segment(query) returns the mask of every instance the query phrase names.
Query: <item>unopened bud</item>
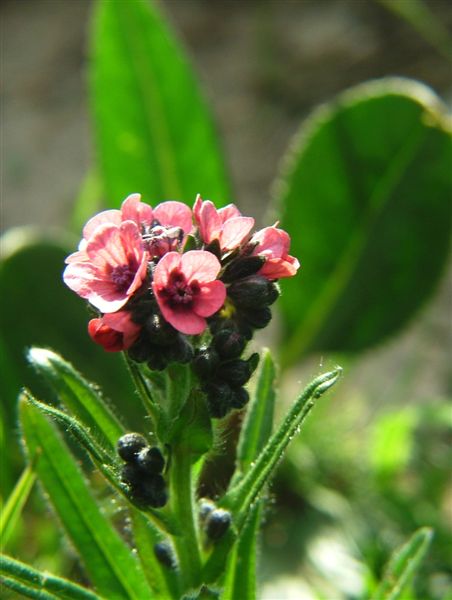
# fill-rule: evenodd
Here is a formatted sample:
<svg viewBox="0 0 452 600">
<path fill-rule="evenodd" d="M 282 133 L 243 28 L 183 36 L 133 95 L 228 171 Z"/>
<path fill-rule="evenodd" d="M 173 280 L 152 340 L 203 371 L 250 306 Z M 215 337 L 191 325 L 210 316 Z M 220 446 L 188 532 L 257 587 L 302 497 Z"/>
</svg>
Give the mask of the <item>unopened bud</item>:
<svg viewBox="0 0 452 600">
<path fill-rule="evenodd" d="M 207 396 L 207 404 L 210 415 L 214 418 L 223 418 L 230 411 L 231 404 L 232 388 L 226 383 L 222 383 L 213 383 L 205 385 L 203 388 Z"/>
<path fill-rule="evenodd" d="M 271 320 L 272 316 L 270 308 L 267 306 L 262 308 L 256 308 L 255 310 L 247 309 L 241 311 L 242 320 L 245 320 L 247 324 L 256 329 L 265 328 Z"/>
<path fill-rule="evenodd" d="M 225 510 L 221 509 L 213 510 L 206 520 L 205 529 L 206 534 L 209 539 L 215 541 L 221 538 L 226 532 L 230 526 L 231 522 L 231 516 L 229 512 Z"/>
<path fill-rule="evenodd" d="M 208 378 L 212 377 L 215 373 L 220 361 L 217 352 L 211 348 L 207 348 L 202 350 L 198 351 L 192 363 L 193 371 L 201 378 Z"/>
<path fill-rule="evenodd" d="M 250 308 L 260 308 L 272 304 L 277 298 L 279 294 L 279 290 L 275 284 L 269 281 L 264 276 L 254 275 L 253 276 L 242 279 L 231 284 L 228 289 L 228 295 L 237 307 Z"/>
<path fill-rule="evenodd" d="M 221 358 L 226 359 L 238 358 L 242 353 L 247 342 L 246 338 L 234 329 L 221 329 L 213 338 L 213 344 Z"/>
<path fill-rule="evenodd" d="M 124 435 L 120 438 L 117 443 L 117 450 L 118 454 L 123 460 L 127 462 L 131 462 L 135 460 L 137 455 L 141 450 L 147 446 L 146 441 L 143 436 L 137 433 L 129 433 Z"/>
<path fill-rule="evenodd" d="M 240 257 L 230 262 L 225 268 L 221 278 L 222 282 L 228 283 L 253 275 L 258 272 L 265 262 L 265 258 L 258 256 L 252 256 L 248 257 Z"/>
<path fill-rule="evenodd" d="M 170 569 L 176 568 L 176 561 L 173 549 L 169 543 L 165 541 L 155 543 L 154 548 L 154 553 L 157 559 L 161 564 Z"/>
<path fill-rule="evenodd" d="M 250 378 L 251 374 L 250 366 L 247 361 L 239 359 L 235 359 L 223 363 L 220 368 L 218 374 L 221 379 L 232 386 L 241 386 L 247 383 Z"/>
<path fill-rule="evenodd" d="M 158 447 L 146 447 L 141 450 L 138 454 L 136 460 L 138 466 L 144 471 L 149 474 L 160 474 L 163 470 L 165 462 L 162 454 Z"/>
<path fill-rule="evenodd" d="M 234 388 L 231 400 L 231 407 L 237 409 L 241 409 L 248 403 L 249 399 L 249 394 L 246 389 L 242 387 Z"/>
</svg>

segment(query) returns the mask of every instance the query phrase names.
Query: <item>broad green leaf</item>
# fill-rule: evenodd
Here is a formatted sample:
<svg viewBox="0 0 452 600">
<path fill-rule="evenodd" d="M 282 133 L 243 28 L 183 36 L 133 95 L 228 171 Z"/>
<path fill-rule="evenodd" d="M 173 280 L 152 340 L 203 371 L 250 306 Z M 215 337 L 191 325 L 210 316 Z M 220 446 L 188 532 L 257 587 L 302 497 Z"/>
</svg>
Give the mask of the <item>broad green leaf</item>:
<svg viewBox="0 0 452 600">
<path fill-rule="evenodd" d="M 46 235 L 34 228 L 17 228 L 6 233 L 1 240 L 2 258 L 0 265 L 0 324 L 3 374 L 3 404 L 6 427 L 13 428 L 16 422 L 16 400 L 21 386 L 32 388 L 41 396 L 48 388 L 29 366 L 25 358 L 25 350 L 33 345 L 55 349 L 62 354 L 89 378 L 98 382 L 108 397 L 113 399 L 116 405 L 132 424 L 140 425 L 139 403 L 135 401 L 134 391 L 120 356 L 107 353 L 99 346 L 93 343 L 87 333 L 88 313 L 85 302 L 65 286 L 62 280 L 65 257 L 77 247 L 77 240 L 61 234 Z M 21 455 L 14 449 L 16 457 Z"/>
<path fill-rule="evenodd" d="M 59 401 L 91 431 L 91 435 L 98 439 L 102 445 L 107 446 L 110 451 L 114 451 L 117 440 L 124 433 L 124 429 L 116 417 L 104 401 L 97 387 L 87 381 L 68 362 L 52 351 L 41 348 L 31 348 L 28 353 L 29 361 L 39 374 L 41 374 L 54 391 Z"/>
<path fill-rule="evenodd" d="M 109 207 L 117 206 L 131 192 L 142 192 L 145 201 L 153 203 L 171 199 L 192 203 L 197 193 L 213 199 L 220 205 L 229 202 L 229 193 L 222 160 L 211 118 L 202 99 L 188 61 L 178 43 L 154 4 L 145 0 L 112 0 L 108 2 L 99 1 L 95 8 L 91 39 L 90 87 L 95 139 L 100 172 Z"/>
<path fill-rule="evenodd" d="M 100 597 L 93 592 L 80 586 L 69 580 L 47 573 L 43 573 L 21 562 L 7 556 L 0 555 L 0 573 L 2 577 L 2 582 L 8 587 L 30 598 L 37 598 L 41 600 L 49 598 L 57 598 L 63 600 L 100 600 Z"/>
<path fill-rule="evenodd" d="M 429 88 L 410 80 L 385 79 L 359 86 L 339 96 L 329 105 L 319 108 L 303 126 L 285 162 L 284 174 L 278 186 L 277 206 L 282 212 L 281 226 L 289 231 L 292 238 L 291 253 L 299 258 L 303 266 L 300 275 L 284 282 L 280 301 L 286 337 L 282 353 L 284 365 L 292 363 L 308 351 L 356 351 L 374 344 L 401 328 L 429 296 L 437 283 L 447 259 L 449 239 L 452 144 L 450 124 L 438 99 Z"/>
<path fill-rule="evenodd" d="M 256 386 L 242 429 L 238 449 L 238 460 L 241 472 L 246 472 L 257 457 L 270 436 L 272 431 L 275 396 L 274 384 L 275 376 L 275 368 L 269 349 L 264 349 L 261 356 Z"/>
<path fill-rule="evenodd" d="M 419 568 L 420 564 L 427 552 L 433 537 L 433 531 L 429 528 L 421 528 L 415 532 L 408 542 L 395 552 L 388 563 L 384 576 L 377 589 L 373 595 L 371 600 L 401 600 L 407 597 L 403 593 L 407 585 L 412 579 Z"/>
<path fill-rule="evenodd" d="M 257 540 L 262 514 L 264 507 L 262 500 L 258 500 L 251 509 L 250 514 L 244 526 L 241 534 L 231 554 L 227 565 L 224 589 L 221 596 L 221 600 L 236 600 L 238 597 L 241 600 L 256 600 L 256 580 L 257 558 Z"/>
<path fill-rule="evenodd" d="M 139 564 L 111 524 L 103 515 L 85 481 L 81 471 L 65 444 L 52 425 L 42 416 L 37 408 L 22 400 L 20 404 L 20 414 L 23 433 L 28 452 L 32 457 L 39 448 L 42 454 L 35 470 L 66 533 L 78 552 L 89 576 L 99 594 L 108 598 L 121 600 L 127 598 L 139 600 L 152 597 L 144 575 Z"/>
<path fill-rule="evenodd" d="M 4 549 L 19 519 L 25 504 L 33 487 L 36 477 L 34 470 L 35 464 L 39 457 L 39 451 L 32 459 L 31 463 L 26 467 L 4 506 L 0 506 L 0 537 L 3 549 Z"/>
<path fill-rule="evenodd" d="M 292 439 L 299 431 L 304 420 L 314 405 L 314 401 L 335 384 L 341 373 L 342 369 L 338 368 L 318 377 L 309 384 L 292 406 L 283 421 L 264 447 L 255 461 L 250 467 L 241 481 L 234 487 L 229 490 L 221 502 L 222 506 L 232 510 L 235 516 L 235 524 L 240 529 L 245 521 L 250 506 L 255 500 L 273 474 L 276 467 Z"/>
</svg>

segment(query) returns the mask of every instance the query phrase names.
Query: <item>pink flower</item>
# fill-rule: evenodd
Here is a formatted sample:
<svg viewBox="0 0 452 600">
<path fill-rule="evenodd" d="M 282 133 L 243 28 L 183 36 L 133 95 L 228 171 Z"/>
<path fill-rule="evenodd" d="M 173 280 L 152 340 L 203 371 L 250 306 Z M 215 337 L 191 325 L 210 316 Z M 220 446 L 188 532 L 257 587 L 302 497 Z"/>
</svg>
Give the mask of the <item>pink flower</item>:
<svg viewBox="0 0 452 600">
<path fill-rule="evenodd" d="M 225 252 L 235 249 L 243 243 L 249 234 L 254 225 L 254 218 L 241 216 L 241 214 L 235 205 L 231 204 L 221 209 L 217 210 L 211 201 L 202 201 L 201 195 L 197 195 L 193 210 L 194 216 L 199 228 L 201 238 L 205 244 L 209 244 L 215 240 L 218 240 L 221 250 Z"/>
<path fill-rule="evenodd" d="M 99 225 L 87 242 L 83 253 L 86 257 L 79 261 L 70 261 L 64 272 L 63 278 L 67 286 L 80 296 L 86 299 L 103 313 L 114 313 L 124 306 L 131 296 L 138 290 L 146 276 L 147 270 L 147 254 L 144 250 L 138 226 L 133 221 L 125 221 L 119 225 L 109 224 Z"/>
<path fill-rule="evenodd" d="M 216 278 L 221 268 L 220 263 L 212 253 L 200 250 L 196 250 L 180 254 L 176 252 L 169 252 L 162 257 L 154 270 L 153 290 L 163 316 L 173 327 L 185 334 L 193 335 L 202 333 L 206 327 L 206 322 L 205 318 L 211 316 L 223 306 L 226 295 L 226 289 L 224 284 Z"/>
<path fill-rule="evenodd" d="M 116 352 L 130 348 L 139 336 L 141 327 L 133 322 L 129 313 L 125 311 L 121 311 L 114 313 L 105 315 L 101 318 L 90 319 L 88 326 L 88 333 L 95 343 L 99 344 L 108 352 Z"/>
<path fill-rule="evenodd" d="M 78 251 L 68 256 L 65 263 L 78 262 L 89 260 L 86 254 L 86 248 L 88 241 L 94 234 L 98 227 L 105 225 L 114 225 L 119 226 L 124 221 L 133 221 L 138 227 L 141 233 L 145 234 L 151 256 L 160 256 L 167 251 L 175 248 L 177 243 L 181 242 L 184 235 L 190 233 L 193 227 L 192 222 L 192 213 L 189 207 L 180 202 L 174 201 L 163 202 L 153 209 L 148 204 L 141 202 L 141 194 L 135 193 L 128 196 L 123 202 L 120 210 L 116 209 L 102 211 L 90 219 L 83 228 L 83 238 L 79 245 Z M 152 252 L 155 245 L 156 253 Z"/>
<path fill-rule="evenodd" d="M 300 265 L 299 261 L 295 257 L 288 255 L 290 244 L 290 237 L 285 231 L 272 226 L 263 229 L 255 233 L 251 239 L 251 243 L 258 243 L 253 251 L 253 255 L 261 256 L 266 259 L 264 264 L 258 273 L 271 280 L 287 277 L 291 277 L 295 275 Z"/>
</svg>

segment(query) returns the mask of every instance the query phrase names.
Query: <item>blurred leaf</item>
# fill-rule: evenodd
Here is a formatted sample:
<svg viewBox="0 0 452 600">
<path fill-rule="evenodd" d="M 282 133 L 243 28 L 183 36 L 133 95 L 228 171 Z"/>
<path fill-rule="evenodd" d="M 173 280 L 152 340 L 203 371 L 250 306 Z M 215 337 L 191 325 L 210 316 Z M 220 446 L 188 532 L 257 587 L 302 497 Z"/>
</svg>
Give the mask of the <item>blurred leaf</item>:
<svg viewBox="0 0 452 600">
<path fill-rule="evenodd" d="M 70 228 L 78 235 L 82 230 L 88 219 L 101 209 L 102 205 L 102 200 L 103 193 L 101 180 L 99 174 L 93 169 L 86 175 L 73 208 L 73 211 L 70 220 Z"/>
<path fill-rule="evenodd" d="M 38 409 L 24 401 L 20 402 L 20 412 L 22 428 L 28 453 L 32 456 L 40 449 L 41 455 L 36 470 L 39 478 L 69 538 L 75 546 L 94 585 L 100 594 L 109 598 L 129 598 L 138 600 L 152 597 L 149 587 L 139 565 L 126 545 L 110 523 L 102 513 L 90 491 L 76 462 L 54 428 L 40 413 Z"/>
<path fill-rule="evenodd" d="M 256 600 L 256 594 L 257 545 L 257 540 L 263 509 L 263 502 L 260 500 L 255 503 L 251 509 L 250 514 L 244 526 L 241 534 L 230 556 L 227 567 L 225 577 L 225 584 L 223 592 L 221 596 L 222 600 Z"/>
<path fill-rule="evenodd" d="M 4 549 L 20 517 L 23 508 L 29 496 L 36 478 L 34 471 L 34 466 L 39 456 L 38 452 L 32 459 L 31 463 L 26 467 L 4 506 L 1 507 L 0 514 L 0 537 L 2 545 L 2 549 Z"/>
<path fill-rule="evenodd" d="M 452 41 L 448 31 L 441 20 L 437 17 L 426 2 L 422 0 L 377 0 L 386 8 L 406 21 L 427 41 L 441 54 L 450 61 L 452 60 Z"/>
<path fill-rule="evenodd" d="M 387 566 L 384 576 L 377 589 L 373 595 L 371 600 L 397 600 L 407 597 L 402 595 L 407 585 L 418 570 L 421 562 L 427 552 L 433 537 L 433 531 L 428 528 L 421 528 L 413 534 L 409 541 L 394 553 Z"/>
<path fill-rule="evenodd" d="M 409 407 L 390 414 L 385 414 L 376 422 L 373 432 L 373 439 L 370 447 L 371 457 L 371 463 L 377 477 L 387 478 L 396 474 L 405 468 L 412 454 L 413 438 L 413 432 L 418 420 L 417 415 L 415 410 Z"/>
<path fill-rule="evenodd" d="M 225 507 L 231 509 L 235 515 L 235 522 L 239 530 L 243 525 L 250 507 L 271 477 L 277 465 L 294 436 L 298 433 L 304 420 L 314 405 L 314 401 L 331 388 L 341 375 L 341 367 L 315 378 L 304 390 L 292 406 L 281 424 L 266 444 L 253 464 L 239 483 L 229 490 L 221 502 Z"/>
<path fill-rule="evenodd" d="M 90 74 L 92 111 L 99 166 L 109 207 L 119 206 L 120 201 L 133 191 L 142 193 L 145 201 L 154 203 L 169 199 L 177 199 L 191 204 L 198 192 L 222 205 L 230 201 L 223 163 L 212 123 L 185 55 L 153 3 L 142 0 L 113 0 L 108 2 L 98 1 L 96 8 L 91 39 L 92 46 Z"/>
<path fill-rule="evenodd" d="M 107 445 L 110 451 L 114 452 L 117 440 L 124 433 L 124 429 L 106 404 L 99 391 L 94 384 L 87 382 L 72 366 L 56 353 L 42 348 L 31 348 L 28 353 L 28 358 L 33 367 L 41 374 L 56 394 L 58 400 L 90 430 L 92 436 L 99 440 L 102 445 Z"/>
<path fill-rule="evenodd" d="M 284 364 L 289 364 L 308 351 L 356 351 L 374 344 L 401 328 L 430 295 L 439 278 L 447 258 L 449 239 L 452 144 L 450 132 L 442 106 L 429 88 L 410 80 L 388 79 L 361 85 L 339 96 L 331 105 L 319 108 L 302 128 L 288 157 L 277 196 L 282 215 L 281 225 L 292 234 L 291 253 L 299 258 L 303 266 L 301 276 L 283 282 L 284 291 L 280 300 L 287 339 L 282 353 Z"/>
<path fill-rule="evenodd" d="M 238 460 L 241 472 L 245 473 L 253 462 L 258 456 L 272 432 L 275 396 L 274 386 L 275 374 L 275 368 L 271 354 L 268 349 L 264 349 L 261 355 L 260 364 L 257 379 L 256 387 L 243 424 L 238 449 Z"/>
<path fill-rule="evenodd" d="M 0 572 L 2 576 L 2 583 L 11 589 L 20 593 L 27 597 L 41 600 L 50 599 L 71 600 L 99 600 L 101 598 L 91 591 L 80 586 L 66 579 L 52 575 L 46 572 L 41 572 L 21 562 L 9 557 L 2 555 L 0 558 Z"/>
</svg>

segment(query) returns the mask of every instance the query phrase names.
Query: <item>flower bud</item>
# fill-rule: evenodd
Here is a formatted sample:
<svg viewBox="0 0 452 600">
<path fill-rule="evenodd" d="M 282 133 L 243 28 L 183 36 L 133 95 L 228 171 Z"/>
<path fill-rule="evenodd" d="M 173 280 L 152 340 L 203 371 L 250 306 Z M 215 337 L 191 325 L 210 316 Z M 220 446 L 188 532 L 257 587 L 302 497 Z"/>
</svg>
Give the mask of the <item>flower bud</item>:
<svg viewBox="0 0 452 600">
<path fill-rule="evenodd" d="M 201 523 L 204 523 L 207 518 L 215 508 L 215 505 L 211 500 L 207 499 L 201 499 L 199 502 L 199 518 Z"/>
<path fill-rule="evenodd" d="M 176 330 L 168 324 L 160 314 L 153 313 L 145 322 L 145 328 L 149 336 L 150 343 L 160 346 L 167 346 L 173 344 L 177 336 Z"/>
<path fill-rule="evenodd" d="M 270 308 L 267 305 L 266 307 L 253 309 L 249 308 L 241 310 L 241 320 L 245 322 L 245 324 L 252 327 L 256 329 L 260 329 L 266 327 L 271 320 L 272 316 Z"/>
<path fill-rule="evenodd" d="M 249 392 L 243 387 L 233 388 L 233 392 L 231 400 L 231 407 L 237 409 L 241 409 L 248 403 L 249 399 Z"/>
<path fill-rule="evenodd" d="M 132 489 L 140 485 L 142 480 L 142 473 L 139 468 L 135 463 L 127 463 L 122 465 L 121 472 L 121 480 L 132 488 Z"/>
<path fill-rule="evenodd" d="M 159 351 L 154 350 L 149 356 L 147 362 L 148 367 L 152 370 L 161 371 L 165 369 L 168 365 L 168 361 L 164 353 L 159 348 Z"/>
<path fill-rule="evenodd" d="M 192 345 L 188 341 L 184 336 L 178 335 L 175 339 L 173 344 L 168 348 L 167 355 L 170 362 L 176 362 L 180 363 L 185 364 L 191 361 L 193 357 L 194 353 Z"/>
<path fill-rule="evenodd" d="M 220 383 L 210 383 L 204 386 L 204 390 L 207 396 L 207 404 L 210 415 L 214 418 L 223 418 L 229 412 L 231 404 L 232 390 L 228 384 L 219 382 Z"/>
<path fill-rule="evenodd" d="M 137 455 L 141 450 L 147 446 L 146 441 L 143 436 L 137 433 L 129 433 L 124 435 L 118 440 L 117 445 L 117 451 L 119 455 L 123 460 L 127 462 L 132 462 L 136 460 Z"/>
<path fill-rule="evenodd" d="M 218 372 L 218 376 L 224 381 L 233 386 L 241 386 L 247 383 L 251 375 L 251 371 L 249 363 L 247 361 L 240 359 L 233 359 L 222 364 Z"/>
<path fill-rule="evenodd" d="M 165 463 L 163 456 L 159 448 L 154 446 L 155 447 L 146 447 L 141 450 L 138 454 L 136 458 L 136 463 L 140 469 L 148 474 L 159 474 L 163 471 Z"/>
<path fill-rule="evenodd" d="M 211 378 L 215 373 L 220 361 L 217 352 L 212 348 L 204 348 L 206 349 L 199 350 L 193 360 L 192 365 L 194 371 L 199 378 Z"/>
<path fill-rule="evenodd" d="M 154 553 L 158 561 L 164 566 L 170 569 L 176 569 L 176 560 L 173 549 L 169 543 L 165 541 L 155 543 L 154 548 Z"/>
<path fill-rule="evenodd" d="M 242 353 L 247 342 L 246 338 L 234 329 L 221 329 L 213 338 L 213 345 L 222 359 L 227 359 L 238 358 Z"/>
<path fill-rule="evenodd" d="M 168 497 L 164 478 L 160 474 L 144 477 L 137 486 L 132 486 L 132 497 L 140 504 L 156 508 L 161 508 L 167 503 Z"/>
<path fill-rule="evenodd" d="M 222 509 L 217 509 L 212 511 L 206 520 L 205 529 L 206 534 L 209 539 L 215 541 L 221 538 L 226 532 L 230 526 L 231 522 L 231 516 L 229 512 Z"/>
<path fill-rule="evenodd" d="M 268 280 L 264 277 L 257 275 L 245 278 L 231 284 L 228 289 L 228 295 L 232 300 L 236 306 L 246 308 L 259 308 L 270 305 L 276 300 L 279 295 L 279 291 L 276 285 Z"/>
<path fill-rule="evenodd" d="M 253 275 L 258 272 L 265 262 L 265 258 L 258 256 L 251 256 L 247 257 L 240 257 L 230 262 L 225 268 L 221 278 L 222 282 L 228 283 Z"/>
<path fill-rule="evenodd" d="M 150 351 L 150 345 L 149 341 L 148 336 L 143 330 L 136 342 L 129 348 L 128 352 L 128 356 L 136 362 L 141 363 L 146 361 L 149 359 Z"/>
</svg>

